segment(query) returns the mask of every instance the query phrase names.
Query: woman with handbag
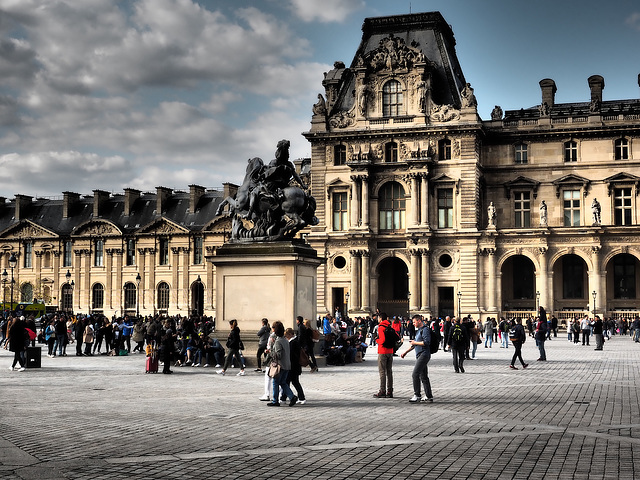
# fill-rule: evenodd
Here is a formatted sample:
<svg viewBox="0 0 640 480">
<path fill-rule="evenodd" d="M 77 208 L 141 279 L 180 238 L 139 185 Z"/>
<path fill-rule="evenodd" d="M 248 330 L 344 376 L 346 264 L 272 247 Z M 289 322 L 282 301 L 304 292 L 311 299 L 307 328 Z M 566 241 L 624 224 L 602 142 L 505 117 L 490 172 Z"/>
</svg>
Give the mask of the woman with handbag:
<svg viewBox="0 0 640 480">
<path fill-rule="evenodd" d="M 225 375 L 226 371 L 230 366 L 234 357 L 241 370 L 237 375 L 240 376 L 245 376 L 244 364 L 240 355 L 240 351 L 242 348 L 242 342 L 240 336 L 240 330 L 238 327 L 236 318 L 229 321 L 231 329 L 229 333 L 226 345 L 229 350 L 224 364 L 223 369 L 217 371 L 218 374 Z"/>
<path fill-rule="evenodd" d="M 273 378 L 273 383 L 272 400 L 266 404 L 269 406 L 280 406 L 279 399 L 280 388 L 282 388 L 285 396 L 290 399 L 289 406 L 294 406 L 298 399 L 293 393 L 287 383 L 288 374 L 291 369 L 290 348 L 288 340 L 284 338 L 285 328 L 281 321 L 275 321 L 272 328 L 277 337 L 274 343 L 273 349 L 271 353 L 272 359 L 269 369 L 269 376 Z"/>
</svg>

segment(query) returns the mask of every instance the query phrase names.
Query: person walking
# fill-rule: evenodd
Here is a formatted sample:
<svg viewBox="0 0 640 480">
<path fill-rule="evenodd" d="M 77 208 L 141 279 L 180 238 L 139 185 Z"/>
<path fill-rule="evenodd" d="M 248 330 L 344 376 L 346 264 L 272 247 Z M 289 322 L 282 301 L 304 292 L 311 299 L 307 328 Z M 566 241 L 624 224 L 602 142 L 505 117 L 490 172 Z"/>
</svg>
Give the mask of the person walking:
<svg viewBox="0 0 640 480">
<path fill-rule="evenodd" d="M 25 317 L 22 317 L 14 319 L 8 332 L 8 350 L 14 352 L 14 357 L 12 365 L 9 369 L 13 371 L 19 362 L 20 367 L 18 370 L 21 372 L 25 371 L 25 359 L 24 357 L 29 339 L 26 329 L 26 325 L 23 319 Z"/>
<path fill-rule="evenodd" d="M 257 367 L 254 371 L 262 373 L 262 356 L 266 349 L 271 329 L 268 322 L 268 318 L 262 318 L 262 327 L 258 330 L 257 335 L 259 337 L 258 344 L 258 348 L 256 356 L 257 360 Z"/>
<path fill-rule="evenodd" d="M 307 402 L 303 388 L 300 383 L 299 379 L 302 372 L 302 368 L 300 364 L 301 346 L 298 338 L 292 328 L 287 328 L 285 331 L 285 338 L 289 341 L 291 367 L 287 381 L 287 385 L 293 385 L 296 391 L 298 399 L 298 403 L 303 405 Z M 285 400 L 285 398 L 281 398 L 281 400 Z"/>
<path fill-rule="evenodd" d="M 445 343 L 452 352 L 454 369 L 456 373 L 465 373 L 464 367 L 465 351 L 469 341 L 467 331 L 461 324 L 460 318 L 456 318 L 449 331 L 449 335 Z"/>
<path fill-rule="evenodd" d="M 393 370 L 392 372 L 394 350 L 393 346 L 389 347 L 384 345 L 388 333 L 387 328 L 392 329 L 391 323 L 389 321 L 386 313 L 380 313 L 380 322 L 378 326 L 378 335 L 377 339 L 378 349 L 379 391 L 372 396 L 378 398 L 393 398 Z"/>
<path fill-rule="evenodd" d="M 546 361 L 545 341 L 546 341 L 548 325 L 547 324 L 547 317 L 545 309 L 541 305 L 539 308 L 539 314 L 538 321 L 536 325 L 535 336 L 536 343 L 539 349 L 540 357 L 536 360 L 541 361 Z"/>
<path fill-rule="evenodd" d="M 280 399 L 280 388 L 282 388 L 283 393 L 286 398 L 290 399 L 289 406 L 293 406 L 298 402 L 298 397 L 294 395 L 287 383 L 288 376 L 291 369 L 290 348 L 289 343 L 284 337 L 285 329 L 281 321 L 274 321 L 272 328 L 276 336 L 271 354 L 272 360 L 272 365 L 276 365 L 280 367 L 280 372 L 273 377 L 272 399 L 266 406 L 280 406 L 279 397 Z"/>
<path fill-rule="evenodd" d="M 514 354 L 511 361 L 510 368 L 513 369 L 518 369 L 515 365 L 516 359 L 519 359 L 524 370 L 529 366 L 524 361 L 522 357 L 522 347 L 526 340 L 526 334 L 523 326 L 522 325 L 522 320 L 519 316 L 516 320 L 516 324 L 512 327 L 509 333 L 512 345 L 514 346 L 515 350 Z"/>
<path fill-rule="evenodd" d="M 428 375 L 428 365 L 431 355 L 430 351 L 431 335 L 431 330 L 424 322 L 423 318 L 419 315 L 413 315 L 412 321 L 416 331 L 415 339 L 410 341 L 410 345 L 409 349 L 401 354 L 402 359 L 412 350 L 416 350 L 416 362 L 412 374 L 412 379 L 414 395 L 409 401 L 410 403 L 425 402 L 433 402 L 433 396 L 430 381 Z M 424 390 L 424 396 L 421 396 L 421 383 Z"/>
<path fill-rule="evenodd" d="M 229 350 L 222 369 L 217 371 L 218 374 L 225 375 L 226 371 L 231 365 L 234 357 L 241 371 L 236 376 L 245 376 L 244 364 L 240 355 L 241 345 L 240 330 L 238 327 L 236 318 L 229 321 L 231 329 L 229 333 L 226 345 Z"/>
</svg>

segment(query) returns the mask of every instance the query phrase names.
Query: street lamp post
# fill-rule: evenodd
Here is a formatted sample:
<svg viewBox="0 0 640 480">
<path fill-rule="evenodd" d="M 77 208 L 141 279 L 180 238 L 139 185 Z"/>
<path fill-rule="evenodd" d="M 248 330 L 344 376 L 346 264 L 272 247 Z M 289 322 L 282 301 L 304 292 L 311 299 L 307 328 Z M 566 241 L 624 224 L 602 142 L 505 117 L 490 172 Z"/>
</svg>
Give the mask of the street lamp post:
<svg viewBox="0 0 640 480">
<path fill-rule="evenodd" d="M 140 295 L 139 290 L 140 289 L 141 277 L 139 273 L 138 273 L 135 279 L 137 287 L 136 291 L 137 295 L 136 302 L 136 318 L 139 318 L 139 299 Z"/>
<path fill-rule="evenodd" d="M 538 311 L 539 313 L 540 301 L 540 292 L 538 291 L 536 291 L 536 316 Z"/>
<path fill-rule="evenodd" d="M 7 269 L 5 269 L 2 274 L 3 294 L 3 318 L 6 318 L 6 313 L 7 315 L 6 308 L 6 284 L 8 281 L 8 274 L 6 270 Z"/>
<path fill-rule="evenodd" d="M 350 295 L 348 291 L 345 295 L 345 320 L 348 319 L 348 305 L 349 297 Z"/>
<path fill-rule="evenodd" d="M 457 294 L 458 300 L 458 316 L 461 320 L 462 317 L 461 312 L 461 303 L 462 293 L 460 290 Z"/>
<path fill-rule="evenodd" d="M 14 253 L 13 252 L 10 256 L 9 260 L 8 260 L 11 271 L 11 307 L 10 311 L 13 312 L 13 300 L 14 296 L 13 294 L 15 282 L 14 275 L 14 269 L 17 265 L 17 259 Z"/>
<path fill-rule="evenodd" d="M 196 280 L 196 286 L 197 284 L 196 291 L 195 308 L 196 312 L 195 313 L 198 317 L 202 315 L 201 311 L 202 309 L 202 303 L 201 303 L 203 300 L 202 295 L 204 294 L 203 290 L 201 296 L 202 282 L 201 277 L 199 274 Z"/>
<path fill-rule="evenodd" d="M 65 277 L 71 291 L 71 292 L 70 313 L 73 314 L 73 293 L 75 285 L 75 283 L 71 278 L 71 274 L 69 270 L 68 269 L 65 275 Z M 62 301 L 66 303 L 66 298 Z M 64 305 L 65 308 L 68 305 Z"/>
<path fill-rule="evenodd" d="M 410 307 L 410 300 L 411 292 L 409 291 L 407 291 L 407 313 L 409 317 L 411 316 Z"/>
<path fill-rule="evenodd" d="M 595 290 L 592 292 L 593 300 L 593 314 L 595 317 L 596 309 L 596 302 L 597 292 Z"/>
</svg>

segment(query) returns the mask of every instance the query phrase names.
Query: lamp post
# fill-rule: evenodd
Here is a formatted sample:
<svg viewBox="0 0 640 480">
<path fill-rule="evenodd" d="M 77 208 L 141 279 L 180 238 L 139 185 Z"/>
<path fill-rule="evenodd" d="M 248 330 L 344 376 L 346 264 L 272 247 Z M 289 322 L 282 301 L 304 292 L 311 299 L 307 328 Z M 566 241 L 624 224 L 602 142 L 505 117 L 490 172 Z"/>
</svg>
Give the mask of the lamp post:
<svg viewBox="0 0 640 480">
<path fill-rule="evenodd" d="M 6 318 L 6 284 L 8 281 L 8 274 L 6 270 L 7 269 L 5 269 L 2 274 L 3 294 L 3 318 Z"/>
<path fill-rule="evenodd" d="M 593 300 L 593 314 L 595 317 L 596 309 L 596 302 L 597 292 L 595 290 L 592 292 Z"/>
<path fill-rule="evenodd" d="M 345 295 L 345 321 L 348 317 L 348 305 L 349 297 L 350 295 L 348 291 Z"/>
<path fill-rule="evenodd" d="M 9 265 L 11 269 L 11 307 L 10 311 L 13 312 L 13 298 L 14 298 L 13 294 L 15 282 L 14 275 L 14 269 L 17 265 L 17 259 L 14 253 L 12 253 L 8 261 Z"/>
<path fill-rule="evenodd" d="M 536 316 L 538 311 L 539 313 L 540 301 L 540 292 L 538 291 L 536 291 Z"/>
<path fill-rule="evenodd" d="M 67 270 L 65 277 L 71 291 L 71 295 L 70 308 L 70 313 L 73 313 L 73 291 L 75 286 L 75 282 L 71 279 L 71 274 L 69 270 Z M 67 304 L 66 299 L 66 298 L 62 301 Z M 68 293 L 65 295 L 69 295 Z"/>
<path fill-rule="evenodd" d="M 136 279 L 135 277 L 137 287 L 136 291 L 137 295 L 136 302 L 136 318 L 139 318 L 139 299 L 140 295 L 139 290 L 140 289 L 141 277 L 139 273 L 137 273 Z"/>
<path fill-rule="evenodd" d="M 409 317 L 411 316 L 410 309 L 410 302 L 411 292 L 409 291 L 407 291 L 407 313 Z"/>
<path fill-rule="evenodd" d="M 197 288 L 196 289 L 196 303 L 195 301 L 196 312 L 195 312 L 198 317 L 202 315 L 202 300 L 203 300 L 202 296 L 204 292 L 202 290 L 202 294 L 201 295 L 202 284 L 201 277 L 202 276 L 198 275 L 196 281 Z"/>
<path fill-rule="evenodd" d="M 461 320 L 462 317 L 461 312 L 461 303 L 462 293 L 460 290 L 457 294 L 458 300 L 458 316 Z"/>
</svg>

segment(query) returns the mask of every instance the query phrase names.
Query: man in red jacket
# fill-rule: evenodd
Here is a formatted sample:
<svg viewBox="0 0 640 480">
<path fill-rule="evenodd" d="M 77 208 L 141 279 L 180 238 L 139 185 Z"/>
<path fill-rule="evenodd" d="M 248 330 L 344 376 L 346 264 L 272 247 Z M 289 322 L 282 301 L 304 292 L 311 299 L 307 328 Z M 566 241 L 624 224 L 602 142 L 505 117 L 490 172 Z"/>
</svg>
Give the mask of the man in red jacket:
<svg viewBox="0 0 640 480">
<path fill-rule="evenodd" d="M 393 398 L 393 380 L 392 367 L 394 350 L 393 347 L 385 347 L 384 344 L 386 336 L 386 328 L 391 326 L 386 313 L 381 313 L 380 318 L 381 320 L 378 327 L 378 336 L 377 340 L 378 348 L 378 365 L 380 384 L 379 390 L 376 394 L 372 395 L 377 398 Z"/>
</svg>

